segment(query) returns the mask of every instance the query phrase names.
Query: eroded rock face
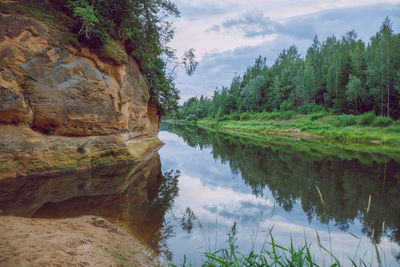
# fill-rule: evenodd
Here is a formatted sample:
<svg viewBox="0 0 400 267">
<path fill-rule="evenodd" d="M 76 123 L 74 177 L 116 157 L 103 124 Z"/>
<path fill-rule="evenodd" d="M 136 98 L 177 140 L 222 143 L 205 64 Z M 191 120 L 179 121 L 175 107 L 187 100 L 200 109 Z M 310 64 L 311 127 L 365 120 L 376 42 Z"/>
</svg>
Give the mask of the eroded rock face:
<svg viewBox="0 0 400 267">
<path fill-rule="evenodd" d="M 87 49 L 77 50 L 71 47 L 58 47 L 46 41 L 47 33 L 45 27 L 37 22 L 13 16 L 1 15 L 0 22 L 3 26 L 0 30 L 0 59 L 1 63 L 0 82 L 1 89 L 0 100 L 0 121 L 5 123 L 18 122 L 30 125 L 41 131 L 65 135 L 85 136 L 90 135 L 100 135 L 135 131 L 134 136 L 155 136 L 158 131 L 159 117 L 154 112 L 154 106 L 149 105 L 149 89 L 135 61 L 131 58 L 127 65 L 118 66 L 108 63 L 102 62 L 97 55 L 93 54 Z M 148 109 L 152 110 L 148 117 Z"/>
<path fill-rule="evenodd" d="M 157 137 L 161 122 L 156 105 L 150 101 L 149 88 L 135 61 L 131 57 L 127 65 L 116 66 L 100 60 L 98 56 L 87 49 L 78 50 L 72 47 L 57 42 L 45 25 L 32 19 L 16 15 L 0 14 L 0 149 L 0 178 L 4 177 L 24 175 L 30 172 L 24 163 L 15 159 L 20 157 L 29 162 L 33 160 L 40 166 L 45 165 L 53 171 L 59 167 L 57 162 L 48 166 L 50 157 L 54 157 L 54 151 L 65 153 L 72 151 L 76 154 L 77 147 L 87 141 L 86 137 L 97 136 L 92 144 L 96 151 L 108 150 L 113 146 L 121 150 L 133 139 L 148 139 Z M 62 136 L 71 136 L 76 139 L 64 140 Z M 37 144 L 30 142 L 30 137 L 39 140 Z M 8 124 L 19 127 L 6 128 Z M 59 142 L 54 141 L 55 136 L 59 136 Z M 8 133 L 12 128 L 12 136 Z M 52 140 L 49 145 L 47 140 Z"/>
</svg>

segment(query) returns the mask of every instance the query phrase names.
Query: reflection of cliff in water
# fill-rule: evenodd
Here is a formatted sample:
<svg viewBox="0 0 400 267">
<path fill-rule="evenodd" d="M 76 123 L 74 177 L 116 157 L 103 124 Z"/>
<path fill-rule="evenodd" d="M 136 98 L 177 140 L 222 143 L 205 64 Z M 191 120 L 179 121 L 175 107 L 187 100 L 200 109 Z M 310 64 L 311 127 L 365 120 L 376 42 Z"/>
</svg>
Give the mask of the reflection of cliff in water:
<svg viewBox="0 0 400 267">
<path fill-rule="evenodd" d="M 372 238 L 374 242 L 379 243 L 381 235 L 385 235 L 399 243 L 400 239 L 399 227 L 400 223 L 400 162 L 382 156 L 337 148 L 335 152 L 323 148 L 324 142 L 309 140 L 297 140 L 277 137 L 275 141 L 265 142 L 257 141 L 206 131 L 200 128 L 169 125 L 169 130 L 181 136 L 190 146 L 211 147 L 213 156 L 229 164 L 233 172 L 240 174 L 256 195 L 261 195 L 264 188 L 268 187 L 272 192 L 275 201 L 287 211 L 291 210 L 296 200 L 300 200 L 303 209 L 310 221 L 315 218 L 324 223 L 333 222 L 342 230 L 346 230 L 352 221 L 358 218 L 363 225 L 362 231 Z M 324 207 L 316 189 L 316 184 L 322 193 L 324 202 Z M 366 213 L 369 198 L 371 194 L 371 206 L 368 214 Z M 385 225 L 383 234 L 382 232 L 383 224 Z M 380 159 L 377 164 L 376 158 Z"/>
<path fill-rule="evenodd" d="M 90 171 L 76 172 L 54 176 L 43 176 L 4 180 L 0 180 L 0 209 L 5 214 L 13 214 L 17 216 L 48 218 L 61 218 L 74 217 L 82 215 L 94 215 L 101 216 L 115 224 L 120 224 L 140 240 L 145 243 L 156 251 L 167 250 L 163 246 L 168 235 L 168 230 L 164 226 L 164 215 L 171 207 L 178 193 L 177 180 L 179 174 L 171 171 L 162 174 L 159 154 L 156 153 L 134 164 L 103 167 L 94 169 Z"/>
</svg>

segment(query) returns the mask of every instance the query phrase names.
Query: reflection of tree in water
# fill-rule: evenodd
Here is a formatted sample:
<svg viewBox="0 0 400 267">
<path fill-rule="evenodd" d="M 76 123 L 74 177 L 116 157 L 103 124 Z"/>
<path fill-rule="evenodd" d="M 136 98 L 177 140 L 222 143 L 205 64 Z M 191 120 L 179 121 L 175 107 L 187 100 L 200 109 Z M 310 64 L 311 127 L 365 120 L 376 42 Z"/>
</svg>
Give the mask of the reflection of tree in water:
<svg viewBox="0 0 400 267">
<path fill-rule="evenodd" d="M 181 217 L 177 216 L 172 213 L 172 209 L 175 200 L 179 193 L 178 180 L 181 174 L 179 170 L 172 170 L 164 172 L 162 181 L 159 186 L 155 196 L 151 201 L 148 209 L 156 213 L 164 216 L 163 223 L 155 240 L 159 240 L 157 245 L 160 252 L 168 261 L 172 261 L 172 252 L 169 250 L 167 242 L 169 238 L 175 236 L 175 229 L 177 225 L 180 225 L 183 230 L 190 234 L 193 227 L 193 222 L 196 218 L 192 210 L 188 206 L 185 210 Z M 166 214 L 169 212 L 172 214 L 171 218 L 167 218 Z"/>
<path fill-rule="evenodd" d="M 150 197 L 150 202 L 148 207 L 151 212 L 156 216 L 162 216 L 162 227 L 160 227 L 153 240 L 157 243 L 152 246 L 158 248 L 160 253 L 164 255 L 168 260 L 172 260 L 172 253 L 168 250 L 167 240 L 171 237 L 175 235 L 174 228 L 172 224 L 169 221 L 165 220 L 165 215 L 173 206 L 175 200 L 178 195 L 179 190 L 178 185 L 178 179 L 180 175 L 180 170 L 170 170 L 162 174 L 162 178 L 158 188 L 155 188 L 153 192 L 150 193 L 154 196 Z"/>
<path fill-rule="evenodd" d="M 183 230 L 187 232 L 189 235 L 192 231 L 193 227 L 193 223 L 196 218 L 197 220 L 197 216 L 196 216 L 191 208 L 187 207 L 184 212 L 181 218 L 179 218 L 179 223 Z"/>
<path fill-rule="evenodd" d="M 212 147 L 212 153 L 215 159 L 219 159 L 224 163 L 228 163 L 234 173 L 241 174 L 246 183 L 252 188 L 254 194 L 260 196 L 266 187 L 270 189 L 276 202 L 289 212 L 300 198 L 302 207 L 310 221 L 315 218 L 324 223 L 334 222 L 336 226 L 342 230 L 347 230 L 349 226 L 356 218 L 364 225 L 362 231 L 370 237 L 374 243 L 379 243 L 381 235 L 385 235 L 397 242 L 400 242 L 399 230 L 400 220 L 400 204 L 398 200 L 400 196 L 400 163 L 394 160 L 383 156 L 360 152 L 349 151 L 342 148 L 324 148 L 325 142 L 276 138 L 277 142 L 259 142 L 203 130 L 199 128 L 170 125 L 169 130 L 179 135 L 191 146 Z M 321 204 L 315 185 L 319 187 L 325 202 L 325 207 Z M 372 201 L 370 211 L 366 211 L 370 194 Z"/>
</svg>

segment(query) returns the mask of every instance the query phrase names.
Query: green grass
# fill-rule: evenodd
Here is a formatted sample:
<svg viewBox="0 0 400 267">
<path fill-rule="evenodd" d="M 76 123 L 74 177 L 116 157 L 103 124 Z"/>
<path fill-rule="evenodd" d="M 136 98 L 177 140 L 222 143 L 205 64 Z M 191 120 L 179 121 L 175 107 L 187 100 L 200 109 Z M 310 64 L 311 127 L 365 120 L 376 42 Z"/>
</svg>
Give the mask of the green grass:
<svg viewBox="0 0 400 267">
<path fill-rule="evenodd" d="M 258 113 L 241 113 L 238 120 L 230 119 L 230 115 L 226 115 L 222 120 L 210 119 L 195 121 L 191 121 L 189 125 L 196 125 L 206 128 L 214 128 L 220 131 L 223 130 L 257 132 L 267 134 L 285 134 L 294 133 L 299 136 L 303 133 L 307 133 L 311 137 L 318 137 L 342 141 L 361 143 L 381 143 L 400 144 L 400 123 L 389 118 L 376 116 L 370 112 L 359 116 L 353 115 L 331 115 L 324 113 L 318 113 L 306 115 L 296 115 L 289 111 L 284 112 Z M 187 124 L 185 121 L 171 121 L 174 123 Z M 308 137 L 304 134 L 300 137 Z"/>
<path fill-rule="evenodd" d="M 228 234 L 228 239 L 224 248 L 211 252 L 203 252 L 205 258 L 201 265 L 204 267 L 213 267 L 222 266 L 226 267 L 230 266 L 239 267 L 248 267 L 291 266 L 295 267 L 312 266 L 327 266 L 336 267 L 344 266 L 337 257 L 334 256 L 330 250 L 326 248 L 321 244 L 318 232 L 316 230 L 318 245 L 322 252 L 326 254 L 326 258 L 331 258 L 331 264 L 319 263 L 311 253 L 311 249 L 312 243 L 305 241 L 303 245 L 296 248 L 291 239 L 290 241 L 290 245 L 286 247 L 278 244 L 275 240 L 271 228 L 268 232 L 267 236 L 271 242 L 267 242 L 259 252 L 252 250 L 246 254 L 239 251 L 239 248 L 236 244 L 237 238 L 236 221 Z M 362 258 L 357 259 L 349 257 L 349 264 L 351 261 L 352 267 L 363 266 L 367 266 L 365 262 Z M 183 264 L 179 265 L 172 263 L 169 264 L 170 267 L 186 266 L 186 256 Z M 190 262 L 187 266 L 193 266 Z M 357 260 L 359 264 L 356 263 Z"/>
<path fill-rule="evenodd" d="M 268 266 L 319 266 L 312 258 L 308 244 L 306 244 L 301 248 L 295 249 L 292 242 L 289 248 L 286 248 L 276 243 L 271 234 L 271 246 L 270 250 L 265 250 L 258 253 L 251 252 L 246 255 L 236 251 L 232 247 L 219 250 L 212 253 L 204 253 L 207 259 L 202 266 Z M 331 266 L 341 266 L 339 261 Z"/>
</svg>

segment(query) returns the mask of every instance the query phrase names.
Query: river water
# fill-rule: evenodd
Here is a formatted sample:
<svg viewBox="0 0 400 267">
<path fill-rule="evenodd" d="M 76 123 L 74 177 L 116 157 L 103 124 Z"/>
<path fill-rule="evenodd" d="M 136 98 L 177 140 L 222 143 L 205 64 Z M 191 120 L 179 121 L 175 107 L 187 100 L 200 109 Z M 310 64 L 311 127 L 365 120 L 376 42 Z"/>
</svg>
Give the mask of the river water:
<svg viewBox="0 0 400 267">
<path fill-rule="evenodd" d="M 296 247 L 304 245 L 306 241 L 311 244 L 311 249 L 316 260 L 324 265 L 331 265 L 331 256 L 318 246 L 317 231 L 319 236 L 321 245 L 347 265 L 351 265 L 347 257 L 357 260 L 362 257 L 368 265 L 379 266 L 378 260 L 385 266 L 399 266 L 400 262 L 396 260 L 400 255 L 399 237 L 400 215 L 400 162 L 384 155 L 347 151 L 323 142 L 280 138 L 272 138 L 267 142 L 253 142 L 249 140 L 206 131 L 194 127 L 170 126 L 168 131 L 162 131 L 159 136 L 166 144 L 160 151 L 164 169 L 178 169 L 181 173 L 179 180 L 179 194 L 174 201 L 172 221 L 177 214 L 184 214 L 186 207 L 190 208 L 201 223 L 195 222 L 190 233 L 175 223 L 175 236 L 168 238 L 168 249 L 174 253 L 174 259 L 182 261 L 185 254 L 189 261 L 199 263 L 199 255 L 201 251 L 209 250 L 214 251 L 222 247 L 227 247 L 227 236 L 233 224 L 237 222 L 237 245 L 242 252 L 258 251 L 270 241 L 269 232 L 272 228 L 272 235 L 278 244 L 289 247 L 291 239 Z M 371 197 L 370 206 L 367 214 L 368 202 Z"/>
<path fill-rule="evenodd" d="M 89 171 L 52 176 L 40 176 L 0 181 L 0 209 L 5 214 L 28 217 L 59 218 L 93 215 L 102 216 L 133 234 L 146 245 L 159 252 L 161 261 L 180 264 L 190 262 L 199 267 L 204 259 L 203 252 L 214 251 L 228 246 L 228 234 L 236 222 L 236 244 L 240 252 L 247 253 L 252 250 L 257 252 L 270 247 L 271 234 L 277 244 L 288 247 L 291 241 L 298 248 L 307 243 L 315 260 L 323 266 L 329 266 L 334 259 L 330 256 L 329 251 L 346 266 L 350 266 L 349 257 L 359 264 L 361 257 L 368 266 L 400 266 L 400 160 L 398 156 L 347 148 L 336 144 L 318 140 L 299 140 L 291 138 L 273 137 L 254 140 L 207 131 L 194 127 L 163 125 L 159 138 L 166 144 L 157 153 L 133 164 L 99 168 Z"/>
</svg>

